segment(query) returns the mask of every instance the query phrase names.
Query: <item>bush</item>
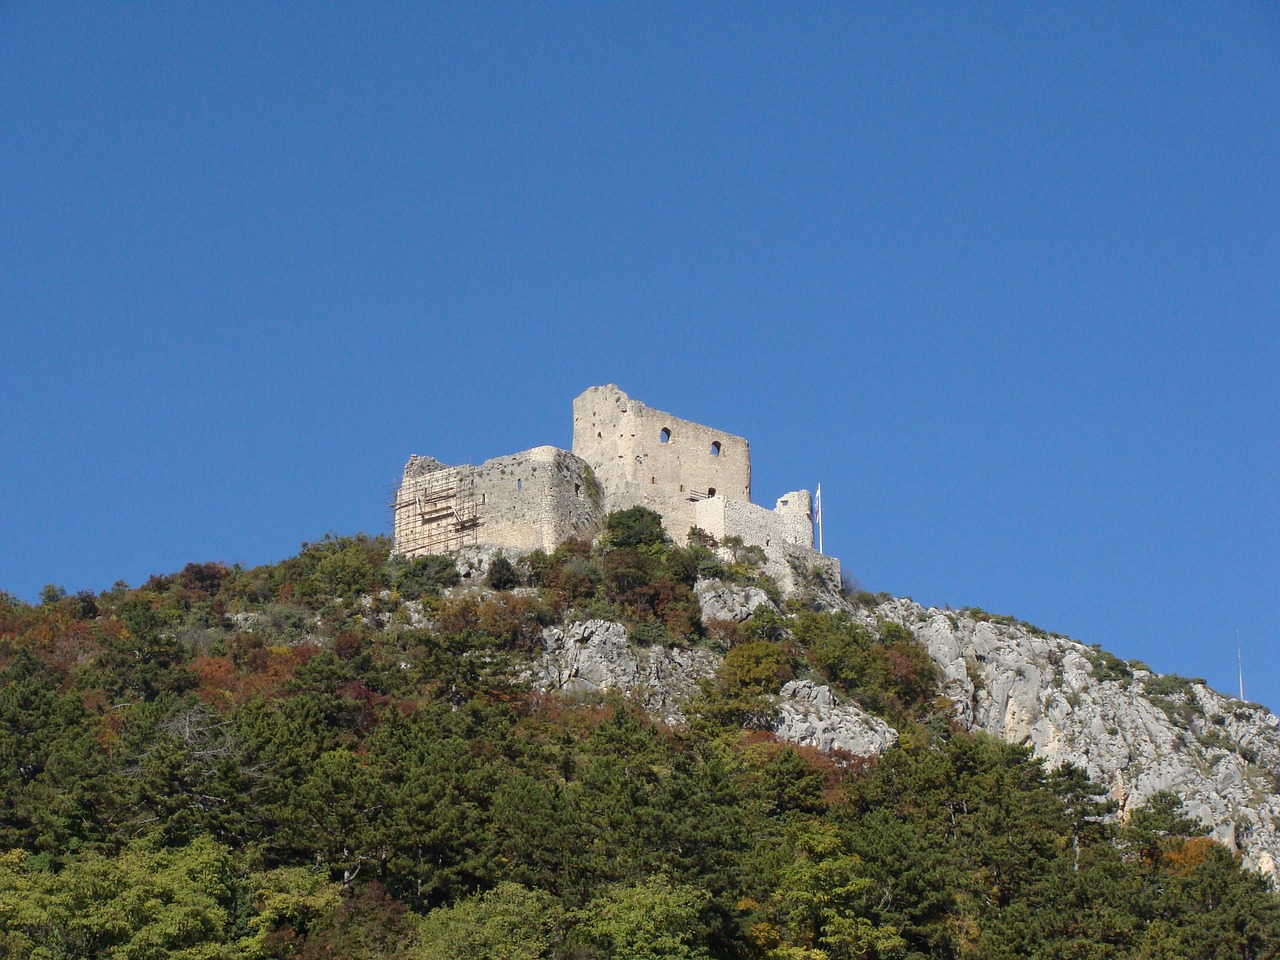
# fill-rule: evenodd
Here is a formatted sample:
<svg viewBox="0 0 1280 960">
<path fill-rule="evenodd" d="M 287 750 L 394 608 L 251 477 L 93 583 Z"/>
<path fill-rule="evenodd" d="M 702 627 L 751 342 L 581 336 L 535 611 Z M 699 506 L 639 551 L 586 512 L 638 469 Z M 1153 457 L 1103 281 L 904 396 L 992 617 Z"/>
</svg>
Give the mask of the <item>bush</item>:
<svg viewBox="0 0 1280 960">
<path fill-rule="evenodd" d="M 886 592 L 874 593 L 862 590 L 854 594 L 851 599 L 856 606 L 869 610 L 873 610 L 881 604 L 890 602 L 893 598 L 892 595 Z"/>
<path fill-rule="evenodd" d="M 398 592 L 403 599 L 416 600 L 425 595 L 438 595 L 442 588 L 455 586 L 460 579 L 453 557 L 438 555 L 428 555 L 409 558 L 395 554 L 388 559 L 383 568 L 383 574 L 389 586 Z"/>
<path fill-rule="evenodd" d="M 614 547 L 639 547 L 665 543 L 669 540 L 663 528 L 661 515 L 645 507 L 638 506 L 626 510 L 613 512 L 606 517 L 604 523 L 604 533 L 608 544 Z"/>
<path fill-rule="evenodd" d="M 1094 645 L 1085 654 L 1091 664 L 1094 678 L 1097 682 L 1116 681 L 1123 687 L 1127 687 L 1133 678 L 1132 671 L 1126 662 Z"/>
<path fill-rule="evenodd" d="M 898 719 L 904 716 L 917 717 L 929 706 L 938 692 L 938 670 L 932 659 L 907 627 L 892 621 L 881 624 L 879 637 L 844 614 L 804 612 L 800 615 L 796 630 L 797 638 L 807 647 L 807 658 L 824 680 L 840 692 L 857 700 L 866 708 Z"/>
<path fill-rule="evenodd" d="M 1162 697 L 1181 696 L 1189 699 L 1193 697 L 1193 684 L 1204 684 L 1204 680 L 1200 678 L 1187 678 L 1174 673 L 1166 675 L 1154 675 L 1144 680 L 1144 687 L 1146 694 L 1150 697 Z"/>
<path fill-rule="evenodd" d="M 519 585 L 519 578 L 513 563 L 501 554 L 495 554 L 490 561 L 487 573 L 487 581 L 490 587 L 496 590 L 509 590 Z"/>
<path fill-rule="evenodd" d="M 727 726 L 767 728 L 772 724 L 775 711 L 773 698 L 785 683 L 794 676 L 794 657 L 784 644 L 764 640 L 750 640 L 732 647 L 721 662 L 713 679 L 703 683 L 703 694 L 696 706 L 697 711 L 705 718 Z"/>
</svg>

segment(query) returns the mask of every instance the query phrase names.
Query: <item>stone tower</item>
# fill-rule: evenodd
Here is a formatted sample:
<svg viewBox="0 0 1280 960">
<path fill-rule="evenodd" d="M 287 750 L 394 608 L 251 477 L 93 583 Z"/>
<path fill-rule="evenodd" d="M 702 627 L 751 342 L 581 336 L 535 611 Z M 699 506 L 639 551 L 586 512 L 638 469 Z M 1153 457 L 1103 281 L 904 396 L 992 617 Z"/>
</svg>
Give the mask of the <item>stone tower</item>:
<svg viewBox="0 0 1280 960">
<path fill-rule="evenodd" d="M 697 525 L 697 504 L 714 497 L 749 502 L 751 475 L 749 443 L 746 439 L 649 408 L 612 384 L 589 388 L 574 400 L 573 453 L 590 465 L 605 492 L 606 512 L 643 504 L 661 514 L 672 537 L 682 543 L 690 527 Z"/>
</svg>

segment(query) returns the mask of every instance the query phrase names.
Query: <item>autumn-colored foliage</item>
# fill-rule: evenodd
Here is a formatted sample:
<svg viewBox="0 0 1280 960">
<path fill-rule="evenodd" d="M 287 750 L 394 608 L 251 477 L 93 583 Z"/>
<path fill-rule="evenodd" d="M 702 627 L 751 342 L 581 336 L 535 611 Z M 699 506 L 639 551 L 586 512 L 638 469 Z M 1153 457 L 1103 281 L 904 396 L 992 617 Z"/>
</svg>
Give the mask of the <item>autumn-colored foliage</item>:
<svg viewBox="0 0 1280 960">
<path fill-rule="evenodd" d="M 392 559 L 385 538 L 328 536 L 281 563 L 246 569 L 205 562 L 92 596 L 51 589 L 37 606 L 0 594 L 0 957 L 515 958 L 570 960 L 625 958 L 1012 960 L 1016 957 L 1274 957 L 1280 940 L 1280 904 L 1265 884 L 1181 814 L 1175 797 L 1160 796 L 1119 824 L 1101 792 L 1077 770 L 1047 771 L 1016 746 L 958 732 L 936 708 L 937 673 L 910 632 L 888 623 L 873 631 L 846 613 L 763 609 L 744 623 L 702 626 L 692 586 L 708 557 L 657 538 L 642 515 L 623 524 L 616 543 L 573 543 L 515 564 L 517 590 L 459 587 L 449 558 Z M 616 692 L 574 700 L 529 690 L 521 677 L 547 628 L 569 614 L 621 618 L 634 636 L 665 644 L 708 644 L 725 654 L 719 671 L 688 706 L 690 725 L 668 729 Z M 900 724 L 902 744 L 874 761 L 781 744 L 771 735 L 771 698 L 793 676 L 816 676 Z"/>
</svg>

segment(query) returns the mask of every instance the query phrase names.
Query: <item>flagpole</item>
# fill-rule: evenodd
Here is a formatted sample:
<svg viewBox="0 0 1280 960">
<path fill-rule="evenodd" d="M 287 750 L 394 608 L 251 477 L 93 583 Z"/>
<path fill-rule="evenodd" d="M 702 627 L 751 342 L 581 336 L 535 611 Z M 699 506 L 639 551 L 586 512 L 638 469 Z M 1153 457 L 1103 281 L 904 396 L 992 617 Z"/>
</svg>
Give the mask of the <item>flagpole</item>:
<svg viewBox="0 0 1280 960">
<path fill-rule="evenodd" d="M 817 486 L 817 504 L 816 515 L 818 528 L 819 548 L 819 553 L 823 555 L 822 513 L 821 490 L 821 483 L 819 482 Z"/>
<path fill-rule="evenodd" d="M 1243 703 L 1244 699 L 1243 682 L 1242 661 L 1242 657 L 1239 631 L 1237 628 L 1237 653 L 1238 667 L 1239 689 L 1239 698 Z"/>
</svg>

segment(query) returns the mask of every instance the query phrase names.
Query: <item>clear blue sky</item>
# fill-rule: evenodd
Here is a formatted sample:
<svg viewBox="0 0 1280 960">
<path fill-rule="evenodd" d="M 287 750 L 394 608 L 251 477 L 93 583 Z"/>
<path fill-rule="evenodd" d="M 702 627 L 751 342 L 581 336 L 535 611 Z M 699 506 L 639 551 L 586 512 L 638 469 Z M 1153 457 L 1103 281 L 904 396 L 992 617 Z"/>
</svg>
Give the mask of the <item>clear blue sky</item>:
<svg viewBox="0 0 1280 960">
<path fill-rule="evenodd" d="M 1005 613 L 1234 690 L 1236 629 L 1244 642 L 1247 695 L 1280 708 L 1280 13 L 1273 3 L 1180 4 L 142 4 L 0 3 L 0 587 L 32 600 L 45 582 L 94 591 L 205 559 L 254 564 L 284 557 L 327 532 L 388 531 L 387 499 L 410 452 L 470 463 L 544 443 L 570 444 L 570 400 L 587 385 L 614 382 L 650 405 L 751 438 L 757 502 L 823 482 L 827 546 L 867 588 Z"/>
</svg>

